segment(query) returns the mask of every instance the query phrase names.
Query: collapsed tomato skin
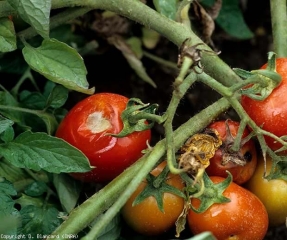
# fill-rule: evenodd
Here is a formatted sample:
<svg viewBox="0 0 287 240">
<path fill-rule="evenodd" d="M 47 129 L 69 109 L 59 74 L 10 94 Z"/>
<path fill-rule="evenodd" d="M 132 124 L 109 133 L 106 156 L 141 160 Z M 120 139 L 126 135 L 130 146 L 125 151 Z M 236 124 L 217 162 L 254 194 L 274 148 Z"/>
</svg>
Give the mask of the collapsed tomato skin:
<svg viewBox="0 0 287 240">
<path fill-rule="evenodd" d="M 254 194 L 233 182 L 232 182 L 224 192 L 223 195 L 231 200 L 229 203 L 214 204 L 202 213 L 196 213 L 192 210 L 189 210 L 187 219 L 190 230 L 195 234 L 198 234 L 205 231 L 211 231 L 217 240 L 262 240 L 264 237 L 268 229 L 268 214 L 263 204 Z M 191 201 L 192 207 L 199 208 L 200 200 L 192 197 Z M 209 178 L 215 183 L 223 182 L 224 178 L 213 176 Z"/>
<path fill-rule="evenodd" d="M 227 169 L 231 173 L 233 177 L 233 181 L 238 184 L 241 185 L 247 181 L 251 178 L 255 170 L 257 163 L 257 153 L 254 141 L 251 139 L 243 145 L 240 149 L 240 154 L 245 157 L 246 163 L 244 166 L 242 166 L 234 162 L 230 161 L 226 164 L 222 164 L 223 152 L 224 145 L 216 151 L 214 156 L 210 160 L 210 165 L 206 169 L 207 174 L 210 176 L 218 176 L 226 178 L 227 176 Z M 208 128 L 216 130 L 219 134 L 219 136 L 225 144 L 227 137 L 226 121 L 222 120 L 221 121 L 217 121 L 208 126 Z M 240 123 L 232 120 L 228 120 L 227 122 L 231 135 L 235 138 L 238 132 L 239 127 Z M 243 133 L 242 138 L 243 139 L 249 135 L 250 131 L 246 128 Z"/>
<path fill-rule="evenodd" d="M 107 135 L 107 133 L 112 133 L 117 134 L 122 130 L 123 124 L 120 117 L 122 112 L 126 107 L 128 100 L 129 99 L 121 95 L 110 93 L 98 93 L 84 99 L 75 105 L 68 113 L 60 124 L 56 132 L 56 136 L 63 139 L 83 152 L 90 161 L 90 165 L 96 168 L 86 173 L 71 173 L 73 177 L 84 182 L 107 182 L 115 178 L 129 166 L 142 156 L 141 151 L 147 148 L 147 143 L 151 138 L 151 131 L 147 130 L 140 132 L 135 132 L 123 138 L 118 138 Z"/>
<path fill-rule="evenodd" d="M 177 219 L 183 210 L 184 206 L 184 199 L 179 196 L 166 192 L 163 196 L 163 202 L 164 212 L 161 212 L 154 197 L 152 196 L 148 197 L 138 204 L 139 205 L 132 206 L 133 202 L 138 195 L 145 187 L 147 183 L 143 181 L 136 190 L 131 196 L 126 203 L 122 209 L 121 213 L 126 223 L 135 231 L 143 235 L 150 236 L 156 236 L 164 233 L 174 226 Z M 181 190 L 184 188 L 184 183 L 179 175 L 175 175 L 170 173 L 167 178 L 166 183 L 177 188 Z M 150 173 L 157 177 L 166 165 L 166 160 L 159 165 Z"/>
<path fill-rule="evenodd" d="M 277 226 L 285 223 L 287 215 L 287 182 L 283 180 L 279 179 L 267 180 L 263 178 L 264 170 L 264 160 L 262 156 L 258 159 L 258 164 L 254 174 L 250 180 L 246 183 L 245 187 L 255 194 L 263 203 L 267 210 L 269 218 L 269 226 Z M 266 174 L 268 175 L 270 171 L 272 163 L 272 159 L 267 155 L 266 162 Z"/>
<path fill-rule="evenodd" d="M 287 87 L 287 58 L 277 58 L 276 61 L 276 69 L 277 73 L 281 75 L 282 80 L 279 86 L 275 88 L 269 96 L 265 100 L 261 101 L 257 101 L 252 99 L 247 96 L 243 95 L 241 99 L 241 103 L 243 107 L 248 114 L 255 123 L 263 129 L 274 134 L 279 137 L 287 134 L 287 107 L 286 103 Z M 268 146 L 273 150 L 279 149 L 282 145 L 279 143 L 274 141 L 274 139 L 267 136 L 266 135 L 265 139 Z M 266 63 L 262 68 L 262 69 L 266 69 Z"/>
</svg>

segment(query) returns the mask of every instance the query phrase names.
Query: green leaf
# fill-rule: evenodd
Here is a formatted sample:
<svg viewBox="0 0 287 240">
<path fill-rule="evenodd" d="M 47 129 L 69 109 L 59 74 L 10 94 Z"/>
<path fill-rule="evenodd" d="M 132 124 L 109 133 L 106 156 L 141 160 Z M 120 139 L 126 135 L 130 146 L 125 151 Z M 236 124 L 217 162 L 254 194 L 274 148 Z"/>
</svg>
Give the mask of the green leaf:
<svg viewBox="0 0 287 240">
<path fill-rule="evenodd" d="M 0 18 L 0 52 L 10 52 L 16 49 L 17 49 L 17 44 L 16 35 L 13 23 L 9 18 Z"/>
<path fill-rule="evenodd" d="M 53 181 L 53 183 L 55 187 L 58 194 L 58 196 L 64 210 L 68 213 L 76 206 L 78 199 L 80 195 L 80 186 L 79 181 L 76 181 L 67 174 L 54 174 Z"/>
<path fill-rule="evenodd" d="M 13 121 L 4 117 L 0 115 L 0 134 L 1 134 L 6 131 L 9 127 L 11 127 L 14 123 Z"/>
<path fill-rule="evenodd" d="M 22 226 L 20 229 L 20 233 L 24 235 L 29 236 L 28 235 L 33 238 L 39 239 L 39 234 L 45 235 L 50 234 L 62 223 L 62 219 L 58 218 L 59 211 L 55 208 L 50 206 L 45 208 L 32 205 L 27 205 L 20 210 L 20 212 L 22 216 Z M 43 238 L 44 240 L 44 237 L 40 237 Z"/>
<path fill-rule="evenodd" d="M 65 103 L 68 98 L 68 89 L 60 85 L 56 85 L 53 89 L 52 91 L 48 97 L 46 104 L 47 107 L 58 108 L 62 107 Z"/>
<path fill-rule="evenodd" d="M 222 1 L 222 6 L 219 14 L 215 21 L 218 25 L 230 35 L 239 39 L 249 39 L 253 37 L 253 34 L 247 25 L 246 24 L 243 15 L 239 6 L 239 1 L 237 0 L 229 0 L 227 1 Z M 201 3 L 210 7 L 214 4 L 215 0 L 205 0 Z"/>
<path fill-rule="evenodd" d="M 173 20 L 175 19 L 175 17 L 177 9 L 177 0 L 153 0 L 153 3 L 157 11 L 167 17 Z"/>
<path fill-rule="evenodd" d="M 55 137 L 50 136 L 44 133 L 34 133 L 27 131 L 17 136 L 13 141 L 0 145 L 1 156 L 2 155 L 12 164 L 18 167 L 31 169 L 37 171 L 42 169 L 52 173 L 69 172 L 85 172 L 91 170 L 88 160 L 84 154 L 63 140 Z"/>
<path fill-rule="evenodd" d="M 40 1 L 38 0 L 7 0 L 7 1 L 17 12 L 22 19 L 29 24 L 44 38 L 48 38 L 49 36 L 49 26 L 50 18 L 51 0 Z"/>
<path fill-rule="evenodd" d="M 15 98 L 7 91 L 0 91 L 0 113 L 4 116 L 15 122 L 23 122 L 23 115 L 21 112 L 8 110 L 6 109 L 1 109 L 1 105 L 6 106 L 20 107 L 19 106 L 19 105 Z"/>
<path fill-rule="evenodd" d="M 17 228 L 19 224 L 19 215 L 18 211 L 14 208 L 15 203 L 11 196 L 17 196 L 17 193 L 13 186 L 13 184 L 2 177 L 0 177 L 0 218 L 1 220 L 5 219 L 5 221 L 1 221 L 0 228 L 0 233 L 3 234 L 9 234 L 11 235 L 16 233 Z"/>
<path fill-rule="evenodd" d="M 40 196 L 47 191 L 47 187 L 48 188 L 46 183 L 41 181 L 36 181 L 32 183 L 27 186 L 24 192 L 26 194 L 29 196 L 33 197 L 37 197 Z"/>
<path fill-rule="evenodd" d="M 64 86 L 69 89 L 88 94 L 94 94 L 94 88 L 88 88 L 89 86 L 86 77 L 87 71 L 84 62 L 82 58 L 75 49 L 71 47 L 66 44 L 55 39 L 45 39 L 40 47 L 34 48 L 27 43 L 23 49 L 23 54 L 26 61 L 32 69 L 41 74 L 51 81 L 58 83 Z"/>
</svg>

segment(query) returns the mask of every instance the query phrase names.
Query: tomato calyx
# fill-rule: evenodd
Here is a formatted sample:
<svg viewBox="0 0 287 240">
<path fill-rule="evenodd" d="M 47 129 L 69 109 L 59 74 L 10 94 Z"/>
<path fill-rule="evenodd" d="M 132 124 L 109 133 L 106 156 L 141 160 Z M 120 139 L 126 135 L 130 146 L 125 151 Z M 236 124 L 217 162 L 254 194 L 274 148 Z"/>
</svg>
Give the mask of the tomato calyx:
<svg viewBox="0 0 287 240">
<path fill-rule="evenodd" d="M 134 132 L 138 132 L 150 129 L 152 128 L 155 122 L 162 122 L 162 118 L 159 116 L 155 114 L 155 113 L 158 108 L 158 104 L 144 104 L 140 99 L 136 98 L 130 98 L 125 109 L 121 114 L 121 118 L 123 122 L 123 129 L 117 134 L 108 134 L 112 136 L 121 138 L 126 136 Z"/>
<path fill-rule="evenodd" d="M 230 202 L 230 199 L 224 196 L 223 194 L 225 190 L 230 184 L 231 183 L 233 178 L 231 173 L 227 171 L 228 175 L 228 177 L 223 181 L 219 183 L 214 184 L 206 173 L 203 174 L 203 179 L 204 187 L 201 193 L 200 194 L 196 193 L 191 195 L 190 197 L 193 198 L 197 198 L 201 201 L 199 206 L 196 210 L 190 203 L 189 207 L 194 211 L 197 213 L 201 213 L 205 211 L 212 205 L 215 203 L 225 203 Z"/>
<path fill-rule="evenodd" d="M 135 199 L 133 203 L 133 207 L 134 206 L 140 203 L 150 196 L 154 197 L 161 212 L 164 212 L 163 199 L 164 192 L 165 193 L 171 193 L 175 195 L 179 196 L 185 199 L 185 194 L 177 188 L 166 183 L 166 179 L 168 178 L 169 170 L 168 166 L 165 166 L 164 170 L 157 176 L 152 175 L 154 174 L 149 173 L 146 178 L 147 185 L 146 186 L 143 190 Z"/>
<path fill-rule="evenodd" d="M 247 96 L 252 99 L 261 101 L 267 98 L 271 93 L 281 82 L 281 75 L 276 72 L 276 62 L 275 53 L 271 52 L 269 52 L 268 57 L 267 69 L 263 69 L 248 71 L 242 69 L 236 68 L 233 69 L 237 75 L 244 79 L 245 79 L 246 85 L 249 86 L 242 89 L 241 90 L 241 94 Z"/>
</svg>

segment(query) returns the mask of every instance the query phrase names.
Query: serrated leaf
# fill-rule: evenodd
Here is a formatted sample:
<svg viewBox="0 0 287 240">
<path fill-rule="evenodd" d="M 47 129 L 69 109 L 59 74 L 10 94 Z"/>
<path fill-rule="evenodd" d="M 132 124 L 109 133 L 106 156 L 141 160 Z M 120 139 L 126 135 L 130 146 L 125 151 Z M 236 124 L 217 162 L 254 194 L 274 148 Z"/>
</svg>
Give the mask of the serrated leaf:
<svg viewBox="0 0 287 240">
<path fill-rule="evenodd" d="M 23 207 L 20 212 L 22 216 L 22 226 L 20 229 L 20 233 L 28 236 L 28 235 L 33 238 L 38 238 L 36 235 L 41 234 L 45 235 L 50 234 L 60 225 L 62 221 L 58 216 L 59 212 L 56 208 L 52 207 L 46 207 L 46 208 L 34 206 L 35 205 L 29 205 L 24 207 Z"/>
<path fill-rule="evenodd" d="M 84 154 L 63 140 L 55 137 L 50 136 L 44 133 L 34 133 L 27 131 L 17 136 L 13 141 L 0 145 L 0 149 L 1 153 L 6 159 L 8 161 L 15 166 L 23 168 L 26 168 L 38 171 L 42 169 L 52 173 L 69 172 L 85 172 L 91 170 L 88 160 Z"/>
<path fill-rule="evenodd" d="M 175 17 L 177 9 L 177 0 L 153 0 L 153 3 L 157 11 L 167 17 L 173 20 L 175 19 Z"/>
<path fill-rule="evenodd" d="M 38 0 L 7 0 L 7 1 L 17 12 L 22 19 L 29 24 L 44 38 L 48 38 L 49 36 L 49 26 L 50 18 L 51 0 L 40 1 Z"/>
<path fill-rule="evenodd" d="M 219 14 L 215 21 L 218 25 L 230 35 L 239 39 L 249 39 L 253 37 L 253 34 L 247 25 L 244 19 L 243 15 L 239 6 L 239 1 L 237 0 L 230 0 L 228 1 L 222 1 L 222 6 Z M 203 3 L 202 4 L 209 6 L 213 5 L 215 1 L 213 0 L 205 0 L 201 2 Z"/>
<path fill-rule="evenodd" d="M 55 187 L 58 194 L 59 199 L 64 210 L 68 213 L 76 206 L 78 199 L 80 195 L 80 185 L 78 181 L 76 181 L 67 174 L 54 174 L 53 181 L 53 183 Z"/>
<path fill-rule="evenodd" d="M 75 49 L 71 47 L 66 44 L 55 39 L 45 39 L 40 47 L 34 49 L 31 45 L 26 44 L 22 51 L 26 61 L 32 69 L 38 72 L 44 76 L 48 79 L 52 81 L 60 84 L 64 86 L 69 89 L 88 94 L 94 94 L 94 88 L 88 89 L 89 85 L 86 79 L 87 71 L 84 62 L 82 58 Z"/>
<path fill-rule="evenodd" d="M 0 18 L 0 52 L 10 52 L 16 49 L 17 49 L 17 44 L 16 35 L 13 23 L 9 18 Z"/>
</svg>

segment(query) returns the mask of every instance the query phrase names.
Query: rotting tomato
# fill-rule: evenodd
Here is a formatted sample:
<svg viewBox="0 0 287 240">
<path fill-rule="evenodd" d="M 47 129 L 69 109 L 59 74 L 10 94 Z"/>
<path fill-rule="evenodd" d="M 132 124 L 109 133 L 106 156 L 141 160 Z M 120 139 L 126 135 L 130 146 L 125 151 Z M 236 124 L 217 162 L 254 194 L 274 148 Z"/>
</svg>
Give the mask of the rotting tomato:
<svg viewBox="0 0 287 240">
<path fill-rule="evenodd" d="M 197 213 L 191 209 L 189 210 L 187 219 L 190 230 L 195 234 L 198 234 L 205 231 L 211 231 L 217 240 L 262 240 L 264 237 L 268 229 L 268 215 L 265 207 L 258 197 L 249 191 L 233 182 L 232 182 L 223 193 L 223 195 L 231 200 L 227 203 L 215 203 L 205 211 L 202 213 Z M 196 209 L 200 206 L 200 200 L 196 198 L 192 198 L 191 201 L 192 206 Z M 214 176 L 209 177 L 215 183 L 221 183 L 225 178 Z"/>
<path fill-rule="evenodd" d="M 281 83 L 277 86 L 267 98 L 262 101 L 254 100 L 244 95 L 242 96 L 241 101 L 242 106 L 254 122 L 263 129 L 274 134 L 279 137 L 287 135 L 287 107 L 286 103 L 287 87 L 287 58 L 277 58 L 276 61 L 276 69 L 277 73 L 281 75 L 282 79 Z M 272 150 L 276 150 L 283 146 L 272 138 L 265 136 L 266 143 Z M 265 64 L 261 69 L 265 69 L 267 65 Z"/>
<path fill-rule="evenodd" d="M 226 178 L 227 174 L 226 169 L 232 174 L 234 182 L 240 185 L 244 183 L 249 180 L 252 176 L 255 170 L 257 162 L 257 153 L 253 139 L 251 139 L 244 143 L 244 138 L 250 134 L 249 130 L 246 128 L 243 133 L 242 138 L 242 145 L 240 148 L 239 152 L 229 152 L 229 149 L 232 145 L 234 139 L 237 135 L 240 123 L 235 121 L 230 120 L 222 121 L 217 121 L 209 125 L 208 128 L 212 129 L 217 131 L 223 143 L 220 148 L 216 151 L 214 155 L 210 160 L 210 165 L 206 169 L 207 174 L 210 176 L 218 176 Z"/>
<path fill-rule="evenodd" d="M 263 203 L 267 210 L 269 218 L 269 222 L 270 226 L 277 226 L 286 222 L 287 212 L 287 181 L 280 179 L 273 179 L 269 181 L 263 178 L 264 172 L 264 160 L 262 156 L 258 160 L 258 164 L 254 174 L 250 180 L 246 183 L 245 187 L 255 194 Z M 268 155 L 266 158 L 266 174 L 268 175 L 271 169 L 272 160 Z"/>
<path fill-rule="evenodd" d="M 163 206 L 163 212 L 159 209 L 158 204 L 154 196 L 149 196 L 142 201 L 138 204 L 133 206 L 133 202 L 141 192 L 145 189 L 148 183 L 145 179 L 138 187 L 125 204 L 122 209 L 121 213 L 126 223 L 130 227 L 135 231 L 143 235 L 150 236 L 154 236 L 162 234 L 168 231 L 174 226 L 177 219 L 183 210 L 184 206 L 184 200 L 181 196 L 168 192 L 164 192 L 162 196 Z M 176 175 L 169 173 L 166 178 L 164 183 L 176 188 L 183 191 L 184 186 L 184 182 L 181 178 L 180 175 Z M 163 170 L 166 165 L 166 161 L 161 162 L 151 173 L 154 176 L 158 176 Z"/>
<path fill-rule="evenodd" d="M 147 148 L 147 143 L 151 137 L 151 131 L 147 130 L 139 132 L 134 132 L 122 138 L 119 138 L 108 135 L 109 133 L 116 134 L 120 132 L 123 127 L 123 123 L 121 119 L 121 114 L 126 107 L 128 100 L 125 96 L 111 93 L 99 93 L 88 97 L 76 104 L 68 113 L 60 124 L 56 132 L 56 136 L 63 139 L 83 152 L 89 159 L 91 166 L 96 167 L 92 170 L 85 173 L 70 173 L 74 178 L 86 182 L 106 182 L 111 180 L 117 176 L 138 159 L 142 156 L 142 150 Z"/>
</svg>

